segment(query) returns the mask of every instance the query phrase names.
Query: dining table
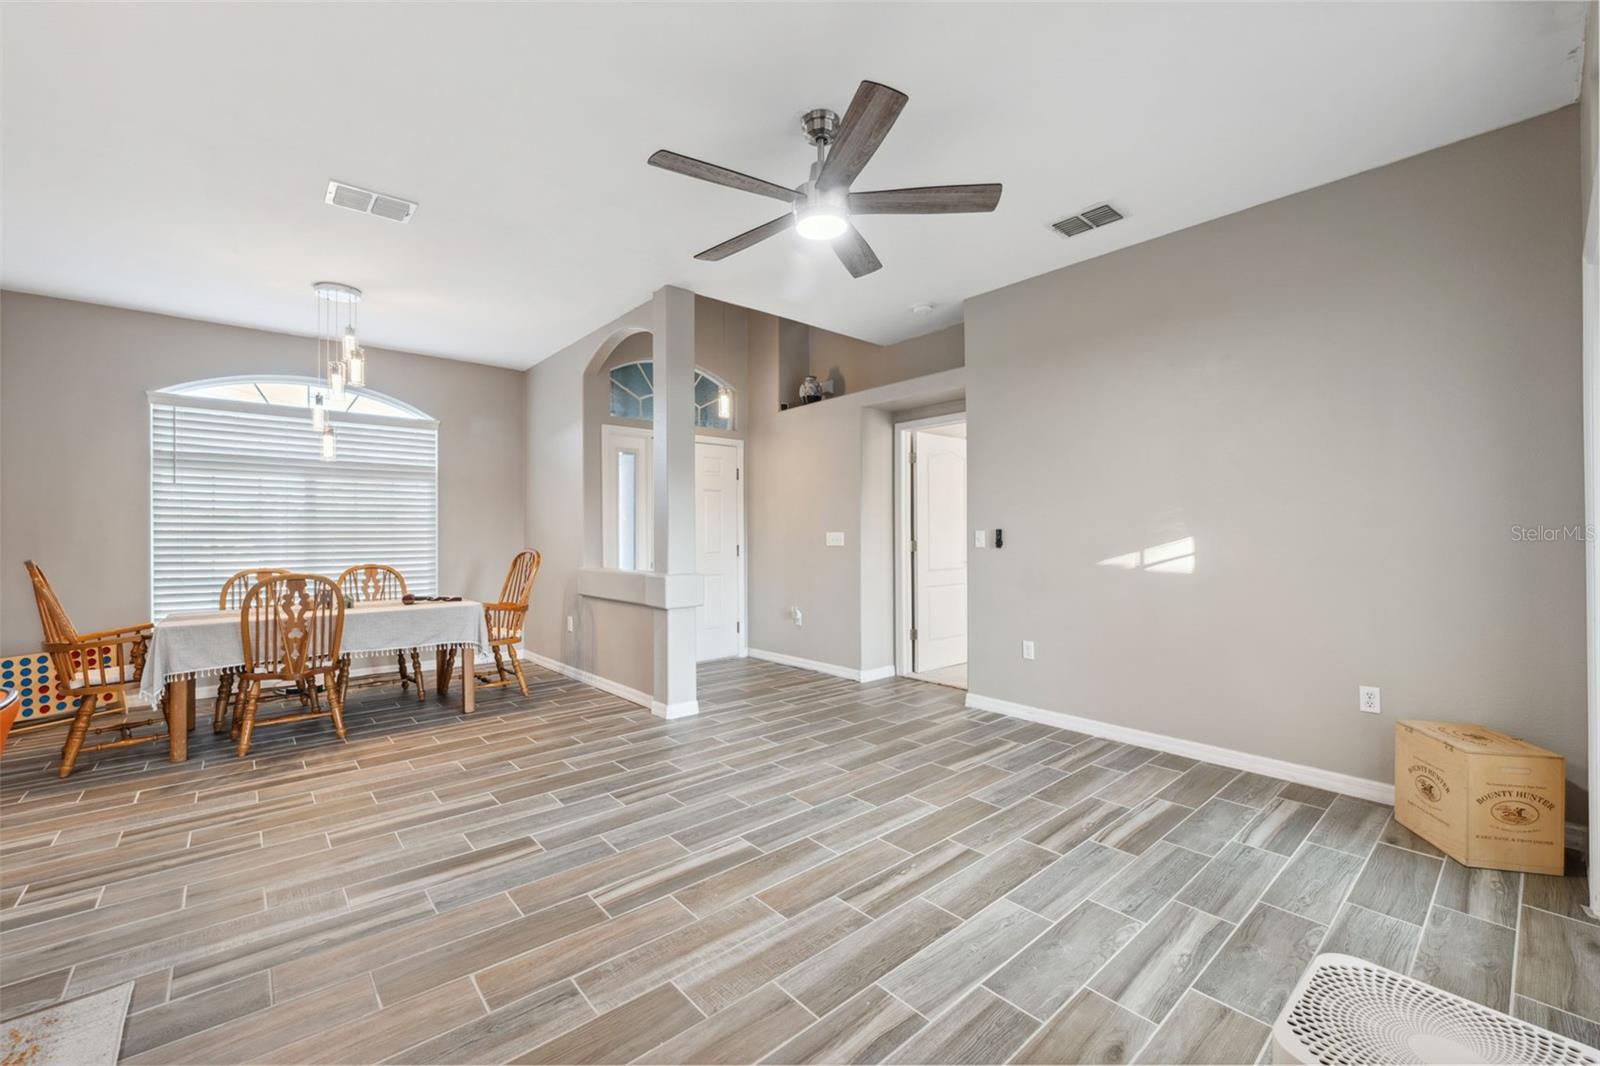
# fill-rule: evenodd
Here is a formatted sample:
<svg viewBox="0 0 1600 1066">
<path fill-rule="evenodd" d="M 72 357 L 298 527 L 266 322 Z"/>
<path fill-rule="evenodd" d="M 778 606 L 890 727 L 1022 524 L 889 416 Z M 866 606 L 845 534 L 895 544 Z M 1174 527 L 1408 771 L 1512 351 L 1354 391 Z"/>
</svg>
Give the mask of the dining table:
<svg viewBox="0 0 1600 1066">
<path fill-rule="evenodd" d="M 461 672 L 463 714 L 475 711 L 475 655 L 491 653 L 484 604 L 463 599 L 446 601 L 379 601 L 351 605 L 345 611 L 340 654 L 356 660 L 416 649 L 436 652 L 436 692 L 441 701 L 448 696 L 450 679 L 459 661 Z M 145 700 L 165 706 L 171 762 L 187 761 L 188 734 L 195 726 L 196 680 L 244 666 L 241 617 L 238 610 L 199 610 L 170 613 L 155 624 L 142 675 L 140 694 Z"/>
</svg>

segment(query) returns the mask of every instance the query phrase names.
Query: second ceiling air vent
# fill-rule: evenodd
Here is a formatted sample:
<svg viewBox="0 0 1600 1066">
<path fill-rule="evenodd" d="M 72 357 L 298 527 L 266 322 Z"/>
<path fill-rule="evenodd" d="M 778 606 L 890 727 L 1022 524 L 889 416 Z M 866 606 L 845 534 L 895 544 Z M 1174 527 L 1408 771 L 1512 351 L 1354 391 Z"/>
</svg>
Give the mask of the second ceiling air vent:
<svg viewBox="0 0 1600 1066">
<path fill-rule="evenodd" d="M 1109 204 L 1099 204 L 1055 223 L 1051 227 L 1065 236 L 1072 237 L 1109 224 L 1124 218 L 1123 214 Z"/>
<path fill-rule="evenodd" d="M 369 214 L 395 222 L 408 223 L 419 205 L 415 202 L 383 194 L 337 181 L 330 181 L 325 196 L 325 202 L 331 205 Z"/>
</svg>

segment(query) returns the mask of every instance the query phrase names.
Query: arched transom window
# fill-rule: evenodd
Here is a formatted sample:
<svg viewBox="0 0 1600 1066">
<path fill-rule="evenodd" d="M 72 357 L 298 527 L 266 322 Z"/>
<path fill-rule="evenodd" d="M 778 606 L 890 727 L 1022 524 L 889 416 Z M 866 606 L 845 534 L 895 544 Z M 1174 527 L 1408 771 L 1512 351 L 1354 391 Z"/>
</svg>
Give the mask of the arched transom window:
<svg viewBox="0 0 1600 1066">
<path fill-rule="evenodd" d="M 619 365 L 610 371 L 610 415 L 616 418 L 647 422 L 653 420 L 653 363 L 646 360 Z M 726 431 L 733 429 L 732 392 L 724 382 L 697 368 L 694 375 L 695 426 Z"/>
</svg>

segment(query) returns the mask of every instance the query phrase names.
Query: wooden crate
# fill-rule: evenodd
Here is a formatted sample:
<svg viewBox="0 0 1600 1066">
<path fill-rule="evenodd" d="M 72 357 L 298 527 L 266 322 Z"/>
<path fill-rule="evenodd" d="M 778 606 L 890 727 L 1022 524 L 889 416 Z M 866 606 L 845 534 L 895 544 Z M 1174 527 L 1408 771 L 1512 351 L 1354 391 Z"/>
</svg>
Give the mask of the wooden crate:
<svg viewBox="0 0 1600 1066">
<path fill-rule="evenodd" d="M 1563 756 L 1486 727 L 1454 722 L 1410 720 L 1396 723 L 1395 808 L 1397 821 L 1464 865 L 1556 875 L 1563 874 L 1565 775 Z"/>
</svg>

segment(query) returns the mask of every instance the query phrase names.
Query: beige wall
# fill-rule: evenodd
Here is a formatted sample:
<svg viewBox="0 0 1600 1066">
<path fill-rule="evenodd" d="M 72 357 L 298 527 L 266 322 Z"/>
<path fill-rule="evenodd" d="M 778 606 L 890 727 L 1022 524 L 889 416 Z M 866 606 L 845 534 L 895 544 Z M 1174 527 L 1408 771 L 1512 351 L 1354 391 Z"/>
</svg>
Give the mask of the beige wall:
<svg viewBox="0 0 1600 1066">
<path fill-rule="evenodd" d="M 1584 774 L 1584 546 L 1576 539 L 1519 543 L 1512 528 L 1583 523 L 1577 109 L 1573 107 L 974 298 L 966 304 L 971 525 L 1005 530 L 1005 547 L 970 553 L 972 692 L 1379 780 L 1391 779 L 1393 721 L 1407 717 L 1445 717 L 1499 726 L 1564 753 L 1575 781 Z M 1097 567 L 1097 561 L 1187 535 L 1198 542 L 1195 574 L 1156 574 Z M 1382 716 L 1357 712 L 1357 685 L 1382 686 Z M 1037 642 L 1037 661 L 1020 659 L 1021 640 Z"/>
<path fill-rule="evenodd" d="M 39 640 L 38 623 L 22 560 L 33 557 L 43 565 L 81 630 L 142 621 L 149 616 L 149 423 L 147 391 L 205 378 L 247 374 L 308 374 L 314 365 L 312 339 L 29 295 L 5 292 L 0 303 L 0 509 L 0 652 L 26 651 Z M 370 387 L 414 405 L 439 419 L 440 591 L 482 599 L 496 594 L 512 555 L 523 546 L 521 374 L 514 371 L 405 353 L 371 350 Z"/>
<path fill-rule="evenodd" d="M 832 378 L 839 393 L 844 394 L 863 391 L 899 381 L 962 366 L 964 361 L 964 336 L 962 327 L 958 325 L 885 347 L 813 327 L 809 330 L 809 353 L 810 373 L 821 379 Z M 796 397 L 784 395 L 785 400 L 793 403 Z"/>
<path fill-rule="evenodd" d="M 908 352 L 851 342 L 865 365 L 881 358 L 897 377 L 869 389 L 851 389 L 836 398 L 783 411 L 760 404 L 752 410 L 748 427 L 746 494 L 751 648 L 851 670 L 870 670 L 893 665 L 893 422 L 899 412 L 960 396 L 960 360 L 950 367 L 948 338 L 935 348 L 923 347 L 919 337 Z M 750 385 L 756 396 L 772 396 L 779 377 L 783 321 L 758 312 L 749 312 Z M 844 546 L 828 547 L 825 534 L 832 531 L 845 533 Z M 804 625 L 794 626 L 791 608 L 800 607 Z M 913 357 L 918 350 L 929 356 L 924 363 Z M 879 367 L 872 372 L 888 377 L 891 371 Z"/>
</svg>

